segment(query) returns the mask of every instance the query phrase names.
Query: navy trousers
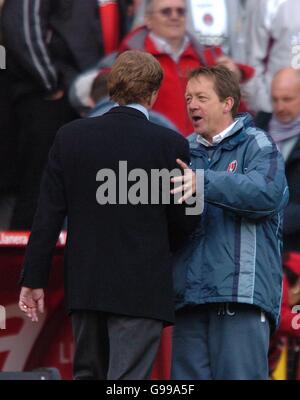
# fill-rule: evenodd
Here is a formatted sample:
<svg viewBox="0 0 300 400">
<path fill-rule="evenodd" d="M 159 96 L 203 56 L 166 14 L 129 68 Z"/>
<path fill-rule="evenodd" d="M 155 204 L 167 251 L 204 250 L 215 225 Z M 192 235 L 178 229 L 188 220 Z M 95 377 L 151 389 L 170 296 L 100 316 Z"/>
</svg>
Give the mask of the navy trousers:
<svg viewBox="0 0 300 400">
<path fill-rule="evenodd" d="M 173 345 L 171 379 L 190 380 L 261 380 L 268 379 L 268 354 L 270 330 L 268 319 L 260 309 L 254 306 L 234 303 L 218 304 L 190 307 L 179 310 L 176 314 L 176 320 L 173 332 Z"/>
</svg>

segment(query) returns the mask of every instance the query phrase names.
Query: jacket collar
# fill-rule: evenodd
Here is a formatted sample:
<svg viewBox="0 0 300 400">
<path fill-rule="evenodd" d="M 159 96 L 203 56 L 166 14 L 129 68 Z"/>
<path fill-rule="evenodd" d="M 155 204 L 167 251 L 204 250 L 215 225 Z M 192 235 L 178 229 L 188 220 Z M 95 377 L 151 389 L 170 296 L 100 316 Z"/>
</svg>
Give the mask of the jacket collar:
<svg viewBox="0 0 300 400">
<path fill-rule="evenodd" d="M 226 138 L 220 143 L 215 147 L 222 147 L 222 149 L 231 150 L 237 146 L 237 145 L 246 140 L 247 136 L 245 129 L 249 127 L 253 127 L 254 125 L 253 120 L 250 114 L 246 113 L 241 113 L 236 116 L 235 120 L 237 122 L 232 129 L 231 134 L 228 138 Z M 205 146 L 197 142 L 197 135 L 198 134 L 194 133 L 187 138 L 189 142 L 190 146 L 190 150 L 197 150 L 201 148 L 205 148 Z"/>
<path fill-rule="evenodd" d="M 121 106 L 115 106 L 117 107 L 113 107 L 105 114 L 125 114 L 146 120 L 148 120 L 145 114 L 142 112 L 136 109 L 131 107 Z"/>
<path fill-rule="evenodd" d="M 143 50 L 145 49 L 146 37 L 148 42 L 150 41 L 148 34 L 149 34 L 149 30 L 145 25 L 136 29 L 126 37 L 124 41 L 121 45 L 120 50 L 130 49 Z M 205 47 L 198 42 L 197 38 L 187 31 L 186 35 L 190 41 L 190 47 L 189 45 L 183 54 L 186 55 L 190 55 L 195 56 L 195 52 L 198 57 L 202 65 L 207 65 L 205 58 Z M 161 53 L 157 50 L 151 41 L 152 46 L 151 47 L 151 53 L 156 55 Z"/>
</svg>

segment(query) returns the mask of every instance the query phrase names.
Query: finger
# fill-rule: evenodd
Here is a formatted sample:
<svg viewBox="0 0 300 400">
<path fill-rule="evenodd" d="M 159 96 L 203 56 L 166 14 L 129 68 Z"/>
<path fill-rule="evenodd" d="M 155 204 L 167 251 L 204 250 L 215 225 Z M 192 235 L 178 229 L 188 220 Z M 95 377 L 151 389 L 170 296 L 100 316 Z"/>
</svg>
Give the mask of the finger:
<svg viewBox="0 0 300 400">
<path fill-rule="evenodd" d="M 193 191 L 191 190 L 187 191 L 178 201 L 179 204 L 181 204 L 188 199 L 193 195 Z"/>
<path fill-rule="evenodd" d="M 183 169 L 190 169 L 189 166 L 180 159 L 176 159 L 177 164 Z"/>
<path fill-rule="evenodd" d="M 185 178 L 185 176 L 175 176 L 177 177 L 172 177 L 171 180 L 171 182 L 175 183 L 179 183 L 184 182 Z"/>
<path fill-rule="evenodd" d="M 32 313 L 30 308 L 28 308 L 25 312 L 26 316 L 30 319 L 32 319 Z"/>
<path fill-rule="evenodd" d="M 38 310 L 40 313 L 44 313 L 44 299 L 42 298 L 41 297 L 38 301 Z"/>
<path fill-rule="evenodd" d="M 19 301 L 19 307 L 22 312 L 26 312 L 28 311 L 28 307 L 27 304 L 23 303 L 25 302 Z"/>
<path fill-rule="evenodd" d="M 183 193 L 182 192 L 184 191 L 183 186 L 179 186 L 181 187 L 178 187 L 174 189 L 171 190 L 171 194 Z"/>
<path fill-rule="evenodd" d="M 171 190 L 172 195 L 173 194 L 182 193 L 182 192 L 184 193 L 188 191 L 188 190 L 192 190 L 192 182 L 189 182 L 185 183 L 185 184 L 175 188 Z"/>
<path fill-rule="evenodd" d="M 32 307 L 30 311 L 31 317 L 32 322 L 38 322 L 37 309 L 35 306 L 33 309 Z"/>
</svg>

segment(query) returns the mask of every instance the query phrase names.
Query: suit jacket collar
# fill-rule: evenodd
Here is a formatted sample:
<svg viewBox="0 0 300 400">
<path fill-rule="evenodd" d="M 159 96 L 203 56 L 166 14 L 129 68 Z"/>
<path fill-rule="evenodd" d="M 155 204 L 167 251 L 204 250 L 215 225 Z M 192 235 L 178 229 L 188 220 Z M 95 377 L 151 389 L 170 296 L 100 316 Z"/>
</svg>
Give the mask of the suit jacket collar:
<svg viewBox="0 0 300 400">
<path fill-rule="evenodd" d="M 113 107 L 105 114 L 126 114 L 129 116 L 131 116 L 144 119 L 144 120 L 148 120 L 144 113 L 138 110 L 131 107 L 121 106 L 115 106 L 117 107 Z"/>
</svg>

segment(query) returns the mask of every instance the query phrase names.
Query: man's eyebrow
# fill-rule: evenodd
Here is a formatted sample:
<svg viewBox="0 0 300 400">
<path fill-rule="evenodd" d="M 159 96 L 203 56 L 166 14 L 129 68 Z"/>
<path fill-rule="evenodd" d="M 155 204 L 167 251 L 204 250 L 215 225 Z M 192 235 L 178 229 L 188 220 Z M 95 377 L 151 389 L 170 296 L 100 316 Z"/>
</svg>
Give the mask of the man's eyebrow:
<svg viewBox="0 0 300 400">
<path fill-rule="evenodd" d="M 208 95 L 204 92 L 200 92 L 202 91 L 194 93 L 193 94 L 193 95 L 200 96 L 206 96 Z M 188 92 L 187 93 L 186 91 L 185 96 L 192 95 L 192 93 Z"/>
</svg>

